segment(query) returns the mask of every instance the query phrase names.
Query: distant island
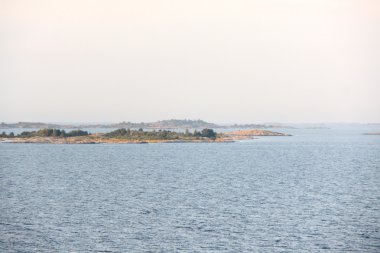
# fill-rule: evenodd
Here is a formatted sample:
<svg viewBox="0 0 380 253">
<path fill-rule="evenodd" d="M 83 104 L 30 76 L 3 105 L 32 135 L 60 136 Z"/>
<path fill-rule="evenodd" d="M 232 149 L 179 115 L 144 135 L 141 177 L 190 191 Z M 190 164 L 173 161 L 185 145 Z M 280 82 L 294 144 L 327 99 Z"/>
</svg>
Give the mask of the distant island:
<svg viewBox="0 0 380 253">
<path fill-rule="evenodd" d="M 372 133 L 364 133 L 364 135 L 380 135 L 380 132 L 374 132 Z"/>
<path fill-rule="evenodd" d="M 242 130 L 225 133 L 226 135 L 231 136 L 237 138 L 244 138 L 258 136 L 292 136 L 289 134 L 287 134 L 276 132 L 264 130 L 250 129 L 252 130 Z"/>
<path fill-rule="evenodd" d="M 250 129 L 257 128 L 261 129 L 266 128 L 294 128 L 294 127 L 282 125 L 283 124 L 242 124 L 222 125 L 211 123 L 201 120 L 173 119 L 165 120 L 153 122 L 144 123 L 144 122 L 139 123 L 127 122 L 124 121 L 119 123 L 103 124 L 54 124 L 50 123 L 34 122 L 0 123 L 0 129 L 23 128 L 30 128 L 34 129 L 51 128 L 57 129 L 61 128 L 68 129 L 74 129 L 97 128 L 112 128 L 117 129 L 121 128 L 140 129 L 140 128 L 147 129 L 201 129 L 208 128 L 212 129 L 229 128 L 234 128 Z"/>
<path fill-rule="evenodd" d="M 183 142 L 230 142 L 238 140 L 251 139 L 255 136 L 289 136 L 289 135 L 281 133 L 264 130 L 246 130 L 222 133 L 216 133 L 213 129 L 205 128 L 200 131 L 196 130 L 192 132 L 188 130 L 181 132 L 166 130 L 159 130 L 145 131 L 141 128 L 137 130 L 122 128 L 106 133 L 98 133 L 92 134 L 86 131 L 80 130 L 74 130 L 67 132 L 65 130 L 59 129 L 46 128 L 35 131 L 25 131 L 16 135 L 13 133 L 6 134 L 4 131 L 0 136 L 0 142 L 21 143 L 40 143 L 63 144 L 86 144 L 109 143 L 159 143 L 166 142 L 170 143 Z"/>
</svg>

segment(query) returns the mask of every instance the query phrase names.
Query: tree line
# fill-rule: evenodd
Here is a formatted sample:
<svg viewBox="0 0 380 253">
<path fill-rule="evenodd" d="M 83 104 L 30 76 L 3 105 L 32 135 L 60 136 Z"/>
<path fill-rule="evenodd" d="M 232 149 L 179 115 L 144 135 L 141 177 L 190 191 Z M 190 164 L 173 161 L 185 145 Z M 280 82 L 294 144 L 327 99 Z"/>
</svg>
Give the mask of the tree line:
<svg viewBox="0 0 380 253">
<path fill-rule="evenodd" d="M 200 131 L 195 130 L 191 133 L 188 129 L 184 132 L 178 132 L 167 130 L 161 130 L 145 131 L 141 128 L 137 130 L 133 130 L 124 128 L 121 128 L 104 134 L 104 137 L 113 138 L 119 138 L 147 140 L 149 139 L 154 140 L 163 140 L 186 139 L 192 139 L 207 138 L 215 140 L 218 134 L 212 129 L 206 128 Z M 67 132 L 65 130 L 50 128 L 46 128 L 35 131 L 24 131 L 16 135 L 11 131 L 8 135 L 4 132 L 0 134 L 0 137 L 7 138 L 12 138 L 17 137 L 21 138 L 40 137 L 67 137 L 86 136 L 90 134 L 89 132 L 81 130 L 74 130 Z"/>
<path fill-rule="evenodd" d="M 175 139 L 198 138 L 203 137 L 205 138 L 216 139 L 217 134 L 214 130 L 206 128 L 200 131 L 195 130 L 192 134 L 188 129 L 184 132 L 178 132 L 167 130 L 161 130 L 145 131 L 141 128 L 137 130 L 133 130 L 124 128 L 121 128 L 105 134 L 104 136 L 112 138 L 116 138 L 139 139 Z"/>
<path fill-rule="evenodd" d="M 80 130 L 73 130 L 68 132 L 64 131 L 66 130 L 45 128 L 46 129 L 42 129 L 35 131 L 24 131 L 19 134 L 15 135 L 12 131 L 8 135 L 4 132 L 0 133 L 0 137 L 7 138 L 11 138 L 18 137 L 22 138 L 35 137 L 66 137 L 85 136 L 90 134 L 86 131 Z"/>
</svg>

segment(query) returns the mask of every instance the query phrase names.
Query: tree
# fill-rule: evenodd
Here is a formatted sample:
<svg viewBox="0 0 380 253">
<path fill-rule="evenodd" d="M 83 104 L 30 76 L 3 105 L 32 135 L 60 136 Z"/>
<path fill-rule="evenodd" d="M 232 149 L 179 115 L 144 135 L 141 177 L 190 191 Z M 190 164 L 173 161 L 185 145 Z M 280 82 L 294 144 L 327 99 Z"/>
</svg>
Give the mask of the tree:
<svg viewBox="0 0 380 253">
<path fill-rule="evenodd" d="M 119 135 L 124 136 L 127 134 L 127 130 L 124 128 L 120 129 L 119 128 L 118 133 Z"/>
<path fill-rule="evenodd" d="M 79 130 L 73 130 L 69 132 L 68 131 L 67 136 L 72 137 L 79 136 L 83 136 L 88 135 L 88 132 L 87 131 Z"/>
<path fill-rule="evenodd" d="M 215 139 L 216 138 L 216 134 L 213 129 L 208 129 L 206 128 L 201 131 L 201 135 L 202 137 L 206 137 L 211 139 Z"/>
<path fill-rule="evenodd" d="M 53 131 L 52 135 L 55 137 L 57 137 L 61 135 L 61 130 L 59 129 L 53 129 Z"/>
</svg>

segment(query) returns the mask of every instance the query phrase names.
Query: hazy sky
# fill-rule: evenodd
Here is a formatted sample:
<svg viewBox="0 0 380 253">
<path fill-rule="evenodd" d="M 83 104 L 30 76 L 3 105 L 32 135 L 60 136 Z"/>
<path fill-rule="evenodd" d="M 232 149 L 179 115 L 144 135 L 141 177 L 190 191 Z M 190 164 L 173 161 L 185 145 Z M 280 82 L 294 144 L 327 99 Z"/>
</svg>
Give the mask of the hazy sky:
<svg viewBox="0 0 380 253">
<path fill-rule="evenodd" d="M 0 0 L 0 121 L 98 122 L 145 121 L 174 118 L 202 119 L 219 123 L 280 122 L 380 122 L 380 0 L 374 0 L 197 0 L 181 1 L 141 0 L 135 1 L 55 0 Z"/>
</svg>

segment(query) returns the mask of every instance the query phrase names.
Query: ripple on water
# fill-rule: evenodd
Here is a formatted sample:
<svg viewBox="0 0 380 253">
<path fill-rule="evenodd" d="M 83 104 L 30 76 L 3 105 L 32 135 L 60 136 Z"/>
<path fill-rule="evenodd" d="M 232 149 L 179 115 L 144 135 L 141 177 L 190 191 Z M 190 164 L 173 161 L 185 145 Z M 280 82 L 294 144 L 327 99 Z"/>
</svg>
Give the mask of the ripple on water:
<svg viewBox="0 0 380 253">
<path fill-rule="evenodd" d="M 279 252 L 380 252 L 379 222 L 380 218 L 380 175 L 380 141 L 361 136 L 346 140 L 342 138 L 322 140 L 296 136 L 283 140 L 267 139 L 243 143 L 195 144 L 120 145 L 58 145 L 0 144 L 0 201 L 0 251 L 69 251 L 128 252 L 155 251 L 170 252 L 174 251 Z"/>
</svg>

